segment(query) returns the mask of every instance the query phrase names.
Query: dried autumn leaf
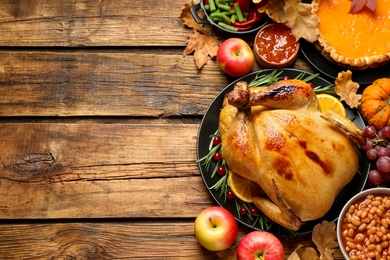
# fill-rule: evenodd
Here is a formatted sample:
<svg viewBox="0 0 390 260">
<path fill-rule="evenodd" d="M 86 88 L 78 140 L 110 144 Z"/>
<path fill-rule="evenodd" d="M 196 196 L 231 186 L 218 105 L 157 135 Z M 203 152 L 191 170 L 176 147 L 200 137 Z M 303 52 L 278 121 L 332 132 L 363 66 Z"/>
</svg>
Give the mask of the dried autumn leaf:
<svg viewBox="0 0 390 260">
<path fill-rule="evenodd" d="M 275 22 L 279 23 L 283 23 L 290 27 L 294 36 L 298 40 L 302 38 L 310 42 L 314 42 L 318 39 L 319 31 L 318 25 L 319 23 L 319 17 L 312 12 L 312 4 L 303 3 L 299 0 L 268 0 L 267 4 L 261 6 L 258 9 L 259 12 L 264 12 Z"/>
<path fill-rule="evenodd" d="M 300 256 L 299 255 L 298 251 L 302 250 L 303 245 L 299 244 L 291 254 L 292 255 L 288 256 L 287 260 L 301 260 Z"/>
<path fill-rule="evenodd" d="M 224 260 L 235 260 L 237 259 L 236 256 L 237 245 L 235 245 L 225 250 L 221 251 L 220 250 L 217 254 L 219 258 L 219 259 Z"/>
<path fill-rule="evenodd" d="M 190 8 L 195 4 L 191 1 L 187 3 L 182 7 L 182 11 L 179 17 L 183 22 L 184 24 L 195 31 L 198 31 L 204 33 L 209 33 L 207 29 L 201 24 L 197 23 L 194 19 L 191 13 Z"/>
<path fill-rule="evenodd" d="M 208 56 L 210 56 L 213 60 L 216 56 L 220 43 L 217 37 L 203 34 L 195 31 L 191 36 L 185 49 L 183 53 L 183 57 L 194 52 L 194 57 L 196 64 L 197 68 L 200 69 L 207 63 Z"/>
<path fill-rule="evenodd" d="M 319 258 L 315 249 L 311 247 L 303 248 L 303 245 L 299 244 L 297 247 L 294 251 L 287 259 L 288 260 L 318 260 Z"/>
<path fill-rule="evenodd" d="M 315 244 L 317 247 L 317 249 L 320 253 L 320 260 L 333 260 L 333 256 L 332 255 L 336 248 L 338 247 L 336 231 L 335 230 L 336 224 L 332 222 L 324 221 L 322 223 L 318 224 L 313 228 L 312 239 Z"/>
<path fill-rule="evenodd" d="M 345 101 L 347 105 L 351 108 L 357 108 L 360 103 L 362 94 L 357 94 L 360 85 L 357 83 L 352 81 L 352 73 L 349 69 L 348 71 L 344 71 L 339 73 L 338 76 L 335 81 L 335 87 L 334 89 L 336 93 L 340 96 L 340 100 Z"/>
<path fill-rule="evenodd" d="M 319 20 L 318 16 L 312 13 L 312 5 L 310 4 L 300 2 L 300 0 L 285 0 L 285 5 L 284 9 L 285 11 L 285 16 L 283 21 L 287 26 L 291 28 L 292 32 L 296 39 L 302 38 L 310 42 L 315 42 L 318 38 L 319 33 L 319 29 L 318 24 L 319 24 Z"/>
<path fill-rule="evenodd" d="M 284 6 L 284 0 L 263 0 L 261 1 L 266 1 L 268 2 L 264 5 L 262 5 L 258 8 L 258 12 L 262 13 L 265 12 L 269 17 L 271 19 L 275 22 L 277 23 L 281 23 L 283 20 L 285 15 Z"/>
</svg>

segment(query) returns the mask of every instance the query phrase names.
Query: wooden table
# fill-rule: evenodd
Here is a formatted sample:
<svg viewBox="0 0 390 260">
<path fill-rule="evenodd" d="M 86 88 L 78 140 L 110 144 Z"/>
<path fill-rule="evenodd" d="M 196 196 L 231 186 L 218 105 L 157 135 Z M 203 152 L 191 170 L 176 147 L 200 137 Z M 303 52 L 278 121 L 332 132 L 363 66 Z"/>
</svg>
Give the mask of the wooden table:
<svg viewBox="0 0 390 260">
<path fill-rule="evenodd" d="M 219 70 L 216 62 L 211 60 L 199 71 L 192 55 L 182 56 L 191 30 L 186 28 L 178 17 L 187 0 L 127 0 L 73 0 L 3 0 L 0 5 L 0 118 L 0 259 L 217 259 L 217 255 L 202 248 L 194 238 L 193 225 L 196 216 L 204 209 L 215 204 L 203 182 L 196 161 L 196 144 L 198 128 L 203 115 L 213 99 L 231 80 Z M 310 234 L 293 239 L 282 239 L 287 257 L 299 244 L 314 246 Z M 315 71 L 301 56 L 293 68 Z M 239 240 L 251 230 L 240 225 Z M 336 259 L 343 259 L 338 249 L 334 255 Z"/>
</svg>

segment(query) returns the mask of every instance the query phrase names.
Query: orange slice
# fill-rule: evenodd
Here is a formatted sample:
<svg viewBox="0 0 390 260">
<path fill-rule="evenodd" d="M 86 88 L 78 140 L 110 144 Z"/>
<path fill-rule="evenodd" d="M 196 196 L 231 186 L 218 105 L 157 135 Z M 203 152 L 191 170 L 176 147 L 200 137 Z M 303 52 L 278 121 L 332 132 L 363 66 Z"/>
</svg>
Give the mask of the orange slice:
<svg viewBox="0 0 390 260">
<path fill-rule="evenodd" d="M 261 188 L 255 183 L 243 177 L 238 174 L 231 171 L 229 171 L 228 175 L 228 179 L 227 181 L 229 186 L 231 190 L 235 195 L 238 198 L 244 202 L 250 203 L 254 202 L 253 201 L 252 197 L 261 195 L 263 192 Z"/>
<path fill-rule="evenodd" d="M 333 96 L 328 94 L 318 94 L 317 96 L 321 109 L 322 113 L 324 113 L 329 110 L 330 110 L 344 116 L 346 116 L 346 111 L 344 106 L 341 102 L 340 100 Z"/>
</svg>

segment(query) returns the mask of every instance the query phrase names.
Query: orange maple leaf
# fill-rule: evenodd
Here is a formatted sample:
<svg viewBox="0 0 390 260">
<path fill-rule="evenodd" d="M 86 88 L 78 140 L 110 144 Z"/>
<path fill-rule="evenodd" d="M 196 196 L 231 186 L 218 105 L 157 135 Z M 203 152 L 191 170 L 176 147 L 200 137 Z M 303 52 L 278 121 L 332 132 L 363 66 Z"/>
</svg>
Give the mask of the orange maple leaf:
<svg viewBox="0 0 390 260">
<path fill-rule="evenodd" d="M 220 43 L 216 36 L 211 36 L 207 35 L 194 31 L 194 34 L 190 38 L 186 47 L 182 55 L 185 56 L 193 52 L 194 52 L 194 60 L 195 58 L 197 68 L 200 69 L 207 63 L 208 55 L 213 59 L 216 57 L 217 53 Z"/>
</svg>

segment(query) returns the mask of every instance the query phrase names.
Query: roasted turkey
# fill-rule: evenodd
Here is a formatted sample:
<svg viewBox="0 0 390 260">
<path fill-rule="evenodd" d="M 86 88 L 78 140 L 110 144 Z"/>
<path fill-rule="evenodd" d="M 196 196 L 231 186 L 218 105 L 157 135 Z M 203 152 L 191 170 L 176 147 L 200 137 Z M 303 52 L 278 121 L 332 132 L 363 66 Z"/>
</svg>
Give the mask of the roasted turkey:
<svg viewBox="0 0 390 260">
<path fill-rule="evenodd" d="M 349 119 L 334 113 L 322 113 L 316 96 L 311 86 L 300 80 L 282 80 L 267 88 L 257 87 L 249 89 L 247 83 L 242 81 L 235 84 L 234 89 L 226 95 L 219 119 L 219 126 L 222 142 L 222 155 L 230 170 L 258 184 L 264 192 L 262 196 L 253 197 L 254 205 L 273 221 L 289 229 L 296 231 L 307 221 L 318 219 L 325 215 L 332 205 L 339 192 L 353 177 L 358 170 L 359 162 L 356 145 L 358 143 L 364 144 L 365 140 L 360 129 Z"/>
</svg>

